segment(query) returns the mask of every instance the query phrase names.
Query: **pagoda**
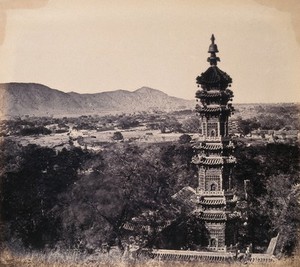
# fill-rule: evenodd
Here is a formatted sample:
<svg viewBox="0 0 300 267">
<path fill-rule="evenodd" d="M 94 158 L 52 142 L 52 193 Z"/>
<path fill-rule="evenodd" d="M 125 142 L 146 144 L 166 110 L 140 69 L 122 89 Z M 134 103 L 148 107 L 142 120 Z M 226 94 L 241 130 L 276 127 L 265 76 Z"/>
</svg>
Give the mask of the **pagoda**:
<svg viewBox="0 0 300 267">
<path fill-rule="evenodd" d="M 197 167 L 198 173 L 198 186 L 196 191 L 197 199 L 197 207 L 196 211 L 200 219 L 204 221 L 208 234 L 208 249 L 215 251 L 226 251 L 226 247 L 237 244 L 237 225 L 239 214 L 234 211 L 237 199 L 234 192 L 232 182 L 233 169 L 237 160 L 233 155 L 234 145 L 228 133 L 228 120 L 232 113 L 234 107 L 229 103 L 233 97 L 233 92 L 227 87 L 231 87 L 232 79 L 228 74 L 217 67 L 217 62 L 221 61 L 215 54 L 219 52 L 216 44 L 214 35 L 212 35 L 208 52 L 210 55 L 207 60 L 211 65 L 206 71 L 196 78 L 197 84 L 201 89 L 196 92 L 196 99 L 200 103 L 196 105 L 196 112 L 201 118 L 202 122 L 200 132 L 193 138 L 193 147 L 195 151 L 195 155 L 192 161 Z"/>
</svg>

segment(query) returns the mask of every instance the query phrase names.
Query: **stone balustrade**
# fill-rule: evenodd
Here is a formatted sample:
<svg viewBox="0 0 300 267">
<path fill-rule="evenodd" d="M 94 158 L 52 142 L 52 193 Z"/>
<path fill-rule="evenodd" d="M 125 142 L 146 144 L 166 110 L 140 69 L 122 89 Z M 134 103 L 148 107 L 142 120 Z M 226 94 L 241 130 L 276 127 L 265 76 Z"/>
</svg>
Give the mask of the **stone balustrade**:
<svg viewBox="0 0 300 267">
<path fill-rule="evenodd" d="M 209 136 L 199 136 L 201 135 L 197 136 L 195 141 L 201 141 L 199 142 L 208 141 L 221 141 L 222 139 L 222 137 L 220 136 L 213 136 L 215 137 Z"/>
<path fill-rule="evenodd" d="M 171 250 L 157 249 L 159 250 L 154 250 L 149 253 L 149 257 L 155 259 L 159 261 L 195 261 L 216 262 L 233 262 L 234 258 L 232 253 L 216 252 L 206 252 L 179 250 Z"/>
<path fill-rule="evenodd" d="M 197 193 L 202 196 L 224 196 L 224 190 L 218 191 L 207 191 L 199 190 Z"/>
<path fill-rule="evenodd" d="M 274 256 L 269 254 L 264 254 L 254 253 L 247 257 L 244 256 L 238 259 L 236 258 L 236 254 L 232 251 L 228 251 L 228 248 L 223 251 L 216 251 L 212 252 L 208 251 L 197 251 L 181 250 L 177 250 L 155 249 L 150 251 L 146 250 L 141 251 L 141 255 L 151 258 L 158 261 L 187 261 L 185 262 L 193 261 L 208 262 L 231 263 L 235 261 L 240 261 L 252 263 L 266 263 L 271 262 L 276 260 Z"/>
</svg>

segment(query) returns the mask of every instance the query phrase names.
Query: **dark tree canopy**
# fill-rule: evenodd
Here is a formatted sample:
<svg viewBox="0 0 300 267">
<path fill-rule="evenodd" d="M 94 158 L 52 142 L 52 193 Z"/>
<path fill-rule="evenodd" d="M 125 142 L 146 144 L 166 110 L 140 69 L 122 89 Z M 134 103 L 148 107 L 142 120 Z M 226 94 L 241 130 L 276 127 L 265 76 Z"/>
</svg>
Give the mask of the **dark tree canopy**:
<svg viewBox="0 0 300 267">
<path fill-rule="evenodd" d="M 90 152 L 75 148 L 58 151 L 33 145 L 23 147 L 8 140 L 0 144 L 1 210 L 1 219 L 4 224 L 7 241 L 14 238 L 21 240 L 25 246 L 40 247 L 47 245 L 54 246 L 58 243 L 65 247 L 75 247 L 85 249 L 96 249 L 103 243 L 116 244 L 122 247 L 122 242 L 132 235 L 140 237 L 146 247 L 188 248 L 192 249 L 205 245 L 205 228 L 195 216 L 189 216 L 184 208 L 172 199 L 173 195 L 186 186 L 197 187 L 196 168 L 190 161 L 194 153 L 188 142 L 179 142 L 160 144 L 122 143 L 116 142 L 106 145 L 101 152 Z M 235 171 L 234 181 L 240 200 L 246 202 L 244 192 L 244 179 L 249 180 L 247 206 L 248 227 L 244 232 L 244 242 L 259 246 L 267 245 L 271 237 L 280 232 L 285 234 L 281 241 L 283 252 L 292 253 L 296 243 L 296 230 L 299 225 L 298 213 L 299 181 L 299 147 L 283 144 L 269 144 L 264 146 L 238 146 L 235 151 L 238 161 Z M 147 230 L 148 225 L 152 231 Z"/>
<path fill-rule="evenodd" d="M 1 177 L 2 185 L 2 203 L 1 216 L 6 223 L 7 221 L 8 230 L 23 241 L 25 245 L 31 245 L 39 247 L 57 240 L 59 231 L 58 218 L 54 219 L 53 208 L 58 204 L 58 196 L 69 188 L 77 178 L 77 171 L 80 167 L 82 160 L 85 156 L 81 149 L 63 150 L 56 155 L 55 151 L 49 148 L 42 148 L 35 145 L 31 145 L 19 149 L 19 154 L 14 164 L 9 158 L 4 161 L 10 165 Z M 5 154 L 10 152 L 3 150 Z"/>
<path fill-rule="evenodd" d="M 112 139 L 115 140 L 123 140 L 123 136 L 121 132 L 117 131 L 118 132 L 114 132 Z"/>
<path fill-rule="evenodd" d="M 265 146 L 250 146 L 252 147 L 239 146 L 236 150 L 236 155 L 238 162 L 235 171 L 235 181 L 239 196 L 244 197 L 244 180 L 249 180 L 248 197 L 248 233 L 245 241 L 254 245 L 267 246 L 270 239 L 278 233 L 286 233 L 286 236 L 296 236 L 297 229 L 300 225 L 298 217 L 299 211 L 293 204 L 300 189 L 293 188 L 300 182 L 298 174 L 299 170 L 299 150 L 298 146 L 282 144 L 269 144 Z M 286 253 L 291 253 L 295 247 L 297 241 L 293 238 L 288 239 L 281 241 L 281 246 Z"/>
</svg>

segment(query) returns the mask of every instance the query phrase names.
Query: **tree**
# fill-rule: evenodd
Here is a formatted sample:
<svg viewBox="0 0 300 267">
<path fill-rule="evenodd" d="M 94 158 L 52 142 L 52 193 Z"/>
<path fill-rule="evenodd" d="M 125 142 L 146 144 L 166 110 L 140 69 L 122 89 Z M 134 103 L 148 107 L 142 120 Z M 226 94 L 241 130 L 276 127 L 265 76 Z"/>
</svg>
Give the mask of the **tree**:
<svg viewBox="0 0 300 267">
<path fill-rule="evenodd" d="M 300 188 L 299 184 L 293 185 L 294 179 L 289 175 L 281 175 L 272 176 L 267 179 L 266 186 L 267 194 L 259 198 L 259 202 L 260 206 L 259 212 L 262 214 L 267 214 L 270 220 L 271 228 L 270 230 L 275 234 L 278 233 L 280 234 L 280 240 L 281 252 L 285 252 L 291 254 L 295 247 L 297 243 L 297 238 L 298 230 L 300 226 L 300 222 L 299 215 L 300 209 L 298 204 L 298 200 L 300 196 Z"/>
<path fill-rule="evenodd" d="M 242 131 L 244 135 L 251 133 L 251 131 L 258 129 L 261 125 L 260 122 L 258 122 L 256 118 L 254 118 L 243 120 L 240 116 L 238 119 L 238 125 L 239 127 Z"/>
<path fill-rule="evenodd" d="M 183 249 L 187 250 L 188 249 L 195 250 L 200 247 L 207 246 L 208 244 L 208 232 L 205 226 L 204 221 L 200 219 L 198 215 L 194 214 L 181 214 L 174 220 L 172 224 L 163 230 L 157 243 L 157 246 L 164 248 L 173 249 Z"/>
<path fill-rule="evenodd" d="M 182 128 L 183 132 L 188 133 L 199 133 L 201 125 L 201 123 L 199 117 L 195 116 L 193 116 L 187 119 L 182 122 Z"/>
<path fill-rule="evenodd" d="M 63 197 L 66 205 L 63 209 L 63 224 L 65 228 L 65 232 L 69 232 L 69 238 L 64 236 L 64 240 L 73 239 L 75 232 L 79 240 L 86 240 L 81 243 L 88 243 L 87 236 L 92 236 L 100 242 L 116 243 L 122 248 L 121 242 L 128 234 L 125 225 L 134 223 L 133 218 L 139 221 L 139 226 L 131 233 L 142 237 L 145 233 L 142 226 L 148 226 L 153 230 L 147 234 L 148 246 L 153 245 L 161 227 L 165 227 L 166 221 L 174 219 L 174 211 L 171 196 L 176 192 L 193 177 L 192 170 L 186 165 L 188 154 L 185 147 L 180 147 L 183 153 L 180 157 L 176 151 L 177 146 L 167 147 L 151 146 L 141 147 L 124 143 L 117 143 L 106 149 L 99 154 L 95 154 L 84 168 L 93 170 L 82 175 L 73 187 L 71 192 Z"/>
<path fill-rule="evenodd" d="M 133 127 L 137 127 L 139 125 L 139 121 L 129 116 L 125 116 L 121 118 L 118 123 L 119 128 L 123 129 L 127 129 Z"/>
<path fill-rule="evenodd" d="M 192 138 L 191 137 L 191 136 L 187 134 L 184 134 L 180 136 L 179 139 L 179 143 L 182 144 L 186 144 L 190 142 Z"/>
<path fill-rule="evenodd" d="M 290 253 L 294 249 L 295 239 L 292 237 L 299 222 L 296 217 L 299 212 L 296 207 L 296 193 L 292 194 L 293 186 L 299 183 L 298 171 L 299 171 L 299 147 L 283 144 L 268 144 L 268 145 L 251 147 L 239 146 L 235 151 L 238 162 L 235 171 L 235 182 L 237 189 L 237 193 L 240 199 L 244 199 L 244 192 L 243 183 L 245 178 L 250 180 L 248 192 L 248 208 L 247 212 L 248 222 L 248 232 L 245 240 L 249 243 L 253 243 L 254 246 L 267 246 L 270 239 L 279 232 L 283 233 L 287 241 L 281 240 L 283 251 Z M 284 210 L 291 211 L 286 213 Z"/>
<path fill-rule="evenodd" d="M 20 160 L 18 166 L 14 170 L 8 169 L 2 175 L 2 203 L 1 216 L 10 232 L 22 240 L 25 246 L 42 247 L 47 244 L 52 245 L 56 242 L 59 236 L 60 228 L 59 218 L 56 215 L 53 209 L 58 202 L 59 195 L 67 190 L 76 180 L 77 176 L 77 172 L 85 155 L 81 149 L 75 148 L 68 151 L 63 149 L 57 156 L 53 149 L 39 147 L 35 145 L 30 145 L 21 149 L 19 156 Z"/>
<path fill-rule="evenodd" d="M 265 114 L 259 116 L 259 119 L 261 126 L 262 129 L 271 130 L 278 130 L 282 128 L 286 125 L 287 125 L 287 121 L 283 118 L 281 118 L 278 114 L 274 115 L 265 115 Z"/>
<path fill-rule="evenodd" d="M 161 133 L 172 132 L 181 132 L 181 125 L 175 117 L 167 117 L 164 121 L 160 123 L 160 127 Z"/>
<path fill-rule="evenodd" d="M 114 132 L 112 139 L 118 141 L 123 140 L 123 136 L 121 132 L 117 131 L 118 132 Z"/>
<path fill-rule="evenodd" d="M 51 130 L 48 129 L 42 126 L 39 126 L 35 127 L 28 127 L 21 129 L 20 134 L 23 135 L 36 135 L 40 134 L 47 135 L 51 134 Z"/>
</svg>

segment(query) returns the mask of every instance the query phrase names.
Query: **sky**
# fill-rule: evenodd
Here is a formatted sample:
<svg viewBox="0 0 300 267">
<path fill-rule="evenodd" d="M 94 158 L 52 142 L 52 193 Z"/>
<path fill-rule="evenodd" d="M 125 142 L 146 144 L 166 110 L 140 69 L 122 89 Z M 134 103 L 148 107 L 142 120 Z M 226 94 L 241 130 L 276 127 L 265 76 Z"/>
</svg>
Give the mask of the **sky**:
<svg viewBox="0 0 300 267">
<path fill-rule="evenodd" d="M 300 80 L 300 0 L 213 0 L 209 1 L 197 0 L 166 0 L 162 1 L 124 0 L 120 1 L 92 0 L 0 0 L 0 82 L 31 82 L 40 83 L 65 92 L 92 93 L 122 89 L 132 91 L 144 86 L 158 89 L 170 95 L 193 100 L 197 87 L 194 79 L 209 67 L 207 60 L 211 34 L 215 35 L 221 61 L 217 66 L 233 78 L 232 89 L 235 95 L 234 102 L 241 103 L 300 102 L 299 84 Z"/>
</svg>

